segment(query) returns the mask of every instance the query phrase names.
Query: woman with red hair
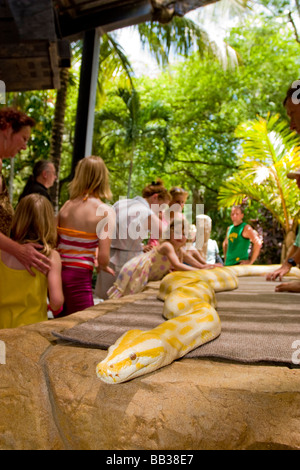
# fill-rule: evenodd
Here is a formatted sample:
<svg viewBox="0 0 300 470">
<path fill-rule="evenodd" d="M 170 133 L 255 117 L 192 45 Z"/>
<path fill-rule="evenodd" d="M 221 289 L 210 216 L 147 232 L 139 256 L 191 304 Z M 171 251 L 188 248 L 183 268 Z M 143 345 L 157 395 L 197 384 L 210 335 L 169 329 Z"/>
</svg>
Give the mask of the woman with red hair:
<svg viewBox="0 0 300 470">
<path fill-rule="evenodd" d="M 27 149 L 27 144 L 31 134 L 31 129 L 35 126 L 35 121 L 24 113 L 13 108 L 2 108 L 0 111 L 0 249 L 15 256 L 33 276 L 34 274 L 31 268 L 33 267 L 43 272 L 47 271 L 49 267 L 49 260 L 38 251 L 41 247 L 35 244 L 20 244 L 10 239 L 9 237 L 14 211 L 10 201 L 6 183 L 2 175 L 2 168 L 3 160 L 15 157 L 21 151 Z"/>
</svg>

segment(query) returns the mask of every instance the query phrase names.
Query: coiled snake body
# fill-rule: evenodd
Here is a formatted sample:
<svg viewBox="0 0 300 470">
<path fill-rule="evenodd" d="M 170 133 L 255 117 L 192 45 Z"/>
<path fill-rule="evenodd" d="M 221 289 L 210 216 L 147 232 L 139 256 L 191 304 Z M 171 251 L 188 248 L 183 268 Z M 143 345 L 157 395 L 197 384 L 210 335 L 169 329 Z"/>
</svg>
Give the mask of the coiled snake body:
<svg viewBox="0 0 300 470">
<path fill-rule="evenodd" d="M 221 324 L 219 316 L 216 310 L 216 301 L 215 292 L 234 290 L 238 287 L 238 277 L 245 276 L 262 276 L 274 271 L 280 266 L 261 266 L 239 265 L 238 266 L 170 273 L 161 281 L 158 298 L 164 302 L 163 316 L 168 320 L 150 331 L 130 330 L 120 337 L 115 344 L 110 347 L 106 358 L 98 364 L 96 370 L 97 376 L 105 382 L 112 384 L 120 383 L 154 371 L 169 364 L 185 355 L 190 351 L 218 337 L 221 332 Z M 299 268 L 293 268 L 289 275 L 300 277 L 300 272 Z"/>
</svg>

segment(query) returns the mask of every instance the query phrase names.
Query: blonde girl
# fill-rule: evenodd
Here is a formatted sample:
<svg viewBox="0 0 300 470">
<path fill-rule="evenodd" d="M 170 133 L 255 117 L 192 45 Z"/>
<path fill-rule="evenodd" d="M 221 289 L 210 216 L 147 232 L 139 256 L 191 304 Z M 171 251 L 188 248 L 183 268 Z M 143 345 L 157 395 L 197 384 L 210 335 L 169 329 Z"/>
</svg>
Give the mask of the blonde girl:
<svg viewBox="0 0 300 470">
<path fill-rule="evenodd" d="M 74 178 L 69 186 L 70 198 L 64 205 L 58 215 L 58 231 L 59 239 L 58 248 L 62 261 L 62 276 L 65 301 L 63 316 L 94 306 L 92 287 L 92 278 L 95 256 L 98 269 L 108 272 L 111 277 L 115 272 L 108 266 L 110 254 L 111 234 L 114 228 L 114 211 L 106 204 L 101 199 L 112 199 L 109 183 L 109 172 L 102 158 L 97 156 L 91 156 L 83 159 L 77 165 Z"/>
<path fill-rule="evenodd" d="M 49 259 L 51 267 L 46 275 L 34 269 L 34 277 L 30 274 L 17 258 L 6 252 L 0 250 L 0 328 L 13 328 L 47 320 L 47 294 L 49 299 L 50 306 L 53 311 L 59 310 L 63 303 L 63 296 L 61 278 L 61 263 L 59 254 L 55 250 L 57 237 L 54 212 L 51 204 L 45 197 L 38 194 L 31 194 L 22 199 L 18 205 L 12 221 L 11 238 L 22 245 L 31 243 L 40 245 L 42 254 Z"/>
<path fill-rule="evenodd" d="M 170 270 L 179 271 L 184 271 L 195 270 L 196 268 L 183 263 L 185 253 L 183 249 L 187 241 L 188 228 L 186 220 L 181 216 L 177 216 L 171 222 L 165 232 L 164 236 L 159 245 L 149 252 L 140 255 L 130 260 L 123 266 L 115 283 L 108 292 L 109 299 L 118 298 L 123 296 L 141 292 L 145 287 L 149 281 L 156 281 L 161 280 Z"/>
</svg>

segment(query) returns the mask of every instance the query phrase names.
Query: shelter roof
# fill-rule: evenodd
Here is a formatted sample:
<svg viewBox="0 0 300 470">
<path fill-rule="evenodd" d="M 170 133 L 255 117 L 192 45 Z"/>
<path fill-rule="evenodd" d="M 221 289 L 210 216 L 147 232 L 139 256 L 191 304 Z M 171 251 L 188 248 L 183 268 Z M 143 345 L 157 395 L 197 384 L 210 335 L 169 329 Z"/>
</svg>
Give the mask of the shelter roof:
<svg viewBox="0 0 300 470">
<path fill-rule="evenodd" d="M 183 16 L 190 11 L 215 1 L 216 0 L 0 0 L 0 79 L 6 84 L 6 91 L 23 91 L 59 88 L 60 84 L 59 72 L 61 68 L 70 66 L 71 57 L 70 50 L 70 41 L 82 38 L 85 32 L 94 29 L 101 28 L 102 33 L 147 21 L 158 21 L 162 23 L 169 23 L 174 16 Z"/>
</svg>

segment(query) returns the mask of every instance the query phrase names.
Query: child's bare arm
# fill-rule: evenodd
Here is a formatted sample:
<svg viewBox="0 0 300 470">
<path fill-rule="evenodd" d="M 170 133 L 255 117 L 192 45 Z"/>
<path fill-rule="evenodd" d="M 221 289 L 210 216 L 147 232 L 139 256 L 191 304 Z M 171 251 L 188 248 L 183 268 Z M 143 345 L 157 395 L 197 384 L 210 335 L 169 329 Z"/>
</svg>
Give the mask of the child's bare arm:
<svg viewBox="0 0 300 470">
<path fill-rule="evenodd" d="M 192 255 L 191 251 L 185 251 L 184 249 L 183 257 L 183 261 L 193 267 L 197 269 L 202 269 L 206 264 L 204 260 L 203 259 L 203 263 L 198 257 L 194 256 L 193 257 L 194 253 Z M 202 257 L 199 254 L 200 258 Z"/>
<path fill-rule="evenodd" d="M 61 260 L 59 255 L 57 251 L 53 250 L 50 257 L 51 267 L 48 273 L 47 280 L 48 278 L 48 293 L 50 306 L 53 311 L 57 311 L 62 307 L 64 300 L 61 275 Z"/>
<path fill-rule="evenodd" d="M 115 275 L 115 273 L 112 268 L 111 269 L 109 265 L 110 261 L 110 250 L 111 240 L 108 238 L 103 240 L 99 240 L 99 245 L 97 251 L 97 271 L 99 272 L 100 270 L 105 271 L 113 275 Z"/>
<path fill-rule="evenodd" d="M 105 218 L 101 218 L 97 226 L 97 234 L 99 241 L 96 257 L 97 255 L 96 263 L 98 273 L 100 270 L 105 271 L 115 276 L 115 272 L 111 269 L 109 265 L 110 261 L 110 248 L 113 235 L 115 227 L 116 220 L 114 211 L 109 207 L 105 213 Z"/>
<path fill-rule="evenodd" d="M 184 254 L 183 255 L 183 261 L 194 268 L 195 269 L 212 269 L 217 266 L 222 266 L 219 264 L 207 264 L 203 259 L 197 250 L 191 250 L 187 251 L 183 250 Z"/>
<path fill-rule="evenodd" d="M 160 245 L 159 252 L 164 255 L 167 256 L 172 265 L 173 269 L 179 271 L 185 271 L 194 270 L 197 268 L 189 266 L 181 262 L 172 244 L 168 242 L 164 242 L 161 246 Z"/>
</svg>

